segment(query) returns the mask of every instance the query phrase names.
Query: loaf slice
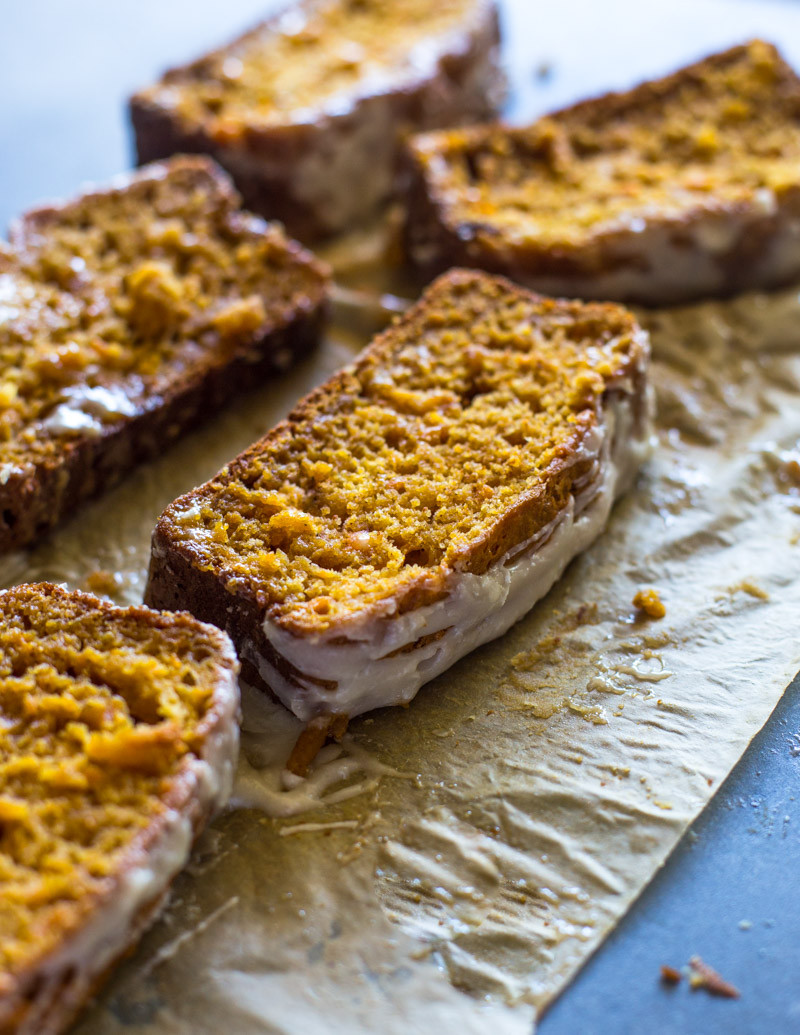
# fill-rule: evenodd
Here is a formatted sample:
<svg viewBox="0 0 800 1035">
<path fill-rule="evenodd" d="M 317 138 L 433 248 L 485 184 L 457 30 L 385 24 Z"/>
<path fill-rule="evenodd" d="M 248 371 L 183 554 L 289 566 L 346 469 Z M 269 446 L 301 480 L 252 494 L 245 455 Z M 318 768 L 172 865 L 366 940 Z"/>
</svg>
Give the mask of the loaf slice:
<svg viewBox="0 0 800 1035">
<path fill-rule="evenodd" d="M 547 592 L 573 557 L 601 534 L 615 497 L 629 485 L 649 445 L 646 381 L 649 339 L 629 312 L 615 305 L 559 301 L 536 296 L 505 281 L 479 272 L 455 270 L 437 280 L 414 307 L 341 372 L 302 401 L 289 417 L 205 484 L 169 505 L 155 528 L 146 600 L 156 606 L 184 608 L 230 632 L 249 677 L 255 676 L 304 721 L 326 715 L 351 716 L 381 706 L 406 702 L 427 682 L 473 648 L 502 634 Z"/>
<path fill-rule="evenodd" d="M 232 174 L 248 205 L 269 218 L 278 217 L 300 240 L 314 239 L 346 228 L 368 214 L 394 191 L 401 137 L 404 133 L 490 118 L 496 111 L 502 92 L 498 66 L 499 32 L 494 0 L 392 0 L 306 0 L 288 8 L 226 46 L 167 73 L 158 83 L 137 93 L 130 102 L 139 163 L 182 151 L 210 153 Z"/>
<path fill-rule="evenodd" d="M 139 460 L 161 453 L 170 442 L 245 386 L 283 368 L 314 344 L 320 332 L 327 287 L 327 271 L 279 229 L 239 209 L 239 199 L 226 175 L 209 159 L 197 156 L 156 164 L 67 203 L 30 211 L 11 228 L 10 245 L 0 253 L 0 552 L 26 545 L 61 520 L 81 500 L 106 487 Z"/>
<path fill-rule="evenodd" d="M 406 238 L 410 258 L 428 277 L 457 263 L 500 272 L 538 290 L 556 294 L 661 304 L 784 284 L 800 277 L 800 80 L 770 44 L 754 40 L 624 93 L 610 94 L 555 113 L 523 129 L 499 125 L 420 136 L 410 144 L 411 183 Z"/>
<path fill-rule="evenodd" d="M 48 1035 L 65 1029 L 116 960 L 134 945 L 163 902 L 170 883 L 187 860 L 194 839 L 230 792 L 238 744 L 238 664 L 227 636 L 187 615 L 160 614 L 143 607 L 117 608 L 92 596 L 45 584 L 22 586 L 0 593 L 0 993 L 0 1031 Z"/>
</svg>

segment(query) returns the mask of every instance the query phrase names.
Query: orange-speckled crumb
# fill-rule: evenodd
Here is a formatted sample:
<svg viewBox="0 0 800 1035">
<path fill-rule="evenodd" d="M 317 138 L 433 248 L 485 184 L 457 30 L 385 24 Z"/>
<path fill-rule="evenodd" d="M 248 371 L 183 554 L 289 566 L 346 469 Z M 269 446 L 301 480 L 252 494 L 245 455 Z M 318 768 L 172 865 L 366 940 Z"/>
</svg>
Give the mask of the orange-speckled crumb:
<svg viewBox="0 0 800 1035">
<path fill-rule="evenodd" d="M 89 573 L 86 577 L 84 581 L 85 588 L 91 592 L 96 594 L 110 597 L 114 597 L 121 589 L 123 582 L 122 576 L 118 573 L 105 570 L 98 570 Z"/>
<path fill-rule="evenodd" d="M 660 968 L 660 974 L 662 982 L 669 985 L 677 985 L 681 980 L 682 976 L 679 970 L 668 965 L 662 965 Z"/>
<path fill-rule="evenodd" d="M 660 619 L 664 617 L 666 613 L 666 609 L 656 589 L 650 588 L 651 589 L 641 590 L 637 592 L 633 599 L 633 605 L 639 610 L 651 618 L 656 619 Z"/>
</svg>

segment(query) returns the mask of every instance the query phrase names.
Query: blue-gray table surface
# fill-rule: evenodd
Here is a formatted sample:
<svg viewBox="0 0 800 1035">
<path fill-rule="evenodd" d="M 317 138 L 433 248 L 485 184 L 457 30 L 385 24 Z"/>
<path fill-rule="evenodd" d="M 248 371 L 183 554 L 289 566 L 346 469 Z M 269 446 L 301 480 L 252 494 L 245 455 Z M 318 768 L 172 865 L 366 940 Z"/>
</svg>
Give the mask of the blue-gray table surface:
<svg viewBox="0 0 800 1035">
<path fill-rule="evenodd" d="M 760 734 L 668 862 L 617 929 L 541 1021 L 540 1035 L 581 1035 L 639 1033 L 800 1033 L 800 740 L 800 680 L 795 680 Z M 16 213 L 42 199 L 72 194 L 84 181 L 101 181 L 131 165 L 132 151 L 124 104 L 129 93 L 171 64 L 178 64 L 255 22 L 275 3 L 265 0 L 141 0 L 127 4 L 106 0 L 0 0 L 0 226 L 5 227 Z M 506 59 L 513 77 L 507 115 L 520 120 L 584 96 L 665 72 L 707 52 L 757 35 L 775 41 L 800 68 L 800 4 L 785 0 L 561 0 L 505 0 Z M 742 989 L 740 1001 L 720 1000 L 688 989 L 685 981 L 671 990 L 658 982 L 661 963 L 681 967 L 693 953 L 702 956 Z"/>
</svg>

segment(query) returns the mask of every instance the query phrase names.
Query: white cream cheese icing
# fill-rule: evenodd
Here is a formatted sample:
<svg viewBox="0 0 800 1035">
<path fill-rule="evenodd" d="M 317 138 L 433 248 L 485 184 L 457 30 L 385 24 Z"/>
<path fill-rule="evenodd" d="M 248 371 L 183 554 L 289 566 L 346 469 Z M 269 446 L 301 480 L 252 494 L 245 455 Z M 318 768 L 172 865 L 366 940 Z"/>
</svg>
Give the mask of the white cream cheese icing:
<svg viewBox="0 0 800 1035">
<path fill-rule="evenodd" d="M 136 406 L 120 388 L 108 388 L 100 386 L 78 386 L 65 392 L 63 400 L 42 423 L 44 428 L 52 434 L 61 434 L 77 431 L 92 435 L 101 435 L 105 423 L 124 417 L 131 417 L 136 415 Z"/>
</svg>

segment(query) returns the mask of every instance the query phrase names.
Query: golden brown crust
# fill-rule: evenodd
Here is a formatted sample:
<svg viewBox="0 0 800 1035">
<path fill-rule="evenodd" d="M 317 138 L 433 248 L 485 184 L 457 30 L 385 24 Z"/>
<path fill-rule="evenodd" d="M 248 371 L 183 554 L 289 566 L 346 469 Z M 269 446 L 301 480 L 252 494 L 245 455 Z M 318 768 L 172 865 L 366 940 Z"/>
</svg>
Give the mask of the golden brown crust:
<svg viewBox="0 0 800 1035">
<path fill-rule="evenodd" d="M 0 965 L 0 1031 L 34 1030 L 42 1035 L 63 1030 L 116 959 L 134 944 L 162 901 L 179 860 L 169 861 L 161 877 L 148 878 L 144 898 L 131 900 L 132 914 L 124 911 L 126 875 L 158 857 L 169 844 L 177 822 L 188 822 L 192 837 L 200 832 L 223 790 L 207 782 L 218 761 L 219 745 L 235 745 L 237 661 L 227 636 L 185 615 L 158 614 L 144 607 L 121 609 L 88 595 L 41 583 L 0 593 L 0 609 L 4 616 L 0 647 L 3 676 L 0 706 L 5 734 L 0 755 L 0 859 L 4 888 L 0 925 L 3 935 Z M 85 958 L 70 955 L 70 946 L 86 940 L 89 925 L 122 906 L 118 921 L 93 949 L 89 938 Z M 116 743 L 117 752 L 93 750 Z M 196 767 L 207 762 L 211 768 L 207 776 Z"/>
<path fill-rule="evenodd" d="M 596 427 L 598 410 L 616 389 L 640 395 L 648 340 L 629 313 L 617 306 L 545 300 L 496 277 L 453 270 L 434 284 L 410 313 L 382 335 L 355 362 L 300 402 L 285 421 L 226 467 L 215 479 L 171 504 L 156 526 L 146 600 L 160 606 L 182 606 L 228 630 L 238 645 L 244 644 L 292 679 L 263 632 L 264 617 L 297 636 L 345 633 L 354 624 L 401 613 L 444 598 L 452 571 L 482 573 L 509 550 L 540 532 L 563 508 L 571 491 L 590 475 L 595 458 L 580 449 Z"/>
<path fill-rule="evenodd" d="M 795 172 L 800 149 L 800 80 L 771 45 L 754 40 L 622 93 L 607 94 L 550 114 L 528 127 L 514 128 L 496 124 L 413 137 L 407 152 L 410 181 L 406 241 L 409 257 L 428 276 L 455 264 L 481 267 L 548 291 L 649 302 L 673 301 L 789 281 L 800 272 L 800 246 L 793 236 L 784 242 L 780 235 L 800 211 L 800 180 Z M 683 256 L 686 273 L 667 269 Z"/>
<path fill-rule="evenodd" d="M 239 199 L 227 176 L 208 158 L 187 157 L 156 165 L 62 205 L 38 208 L 22 217 L 12 228 L 11 248 L 2 255 L 3 298 L 10 314 L 0 328 L 0 552 L 27 544 L 52 527 L 81 500 L 108 486 L 136 462 L 162 452 L 165 446 L 240 389 L 285 366 L 314 345 L 321 329 L 328 281 L 326 269 L 278 230 L 238 209 Z"/>
</svg>

